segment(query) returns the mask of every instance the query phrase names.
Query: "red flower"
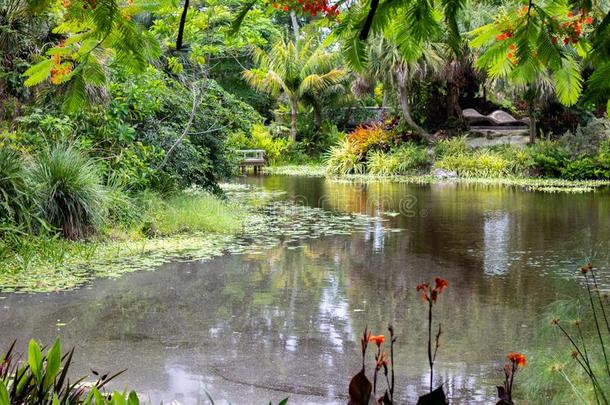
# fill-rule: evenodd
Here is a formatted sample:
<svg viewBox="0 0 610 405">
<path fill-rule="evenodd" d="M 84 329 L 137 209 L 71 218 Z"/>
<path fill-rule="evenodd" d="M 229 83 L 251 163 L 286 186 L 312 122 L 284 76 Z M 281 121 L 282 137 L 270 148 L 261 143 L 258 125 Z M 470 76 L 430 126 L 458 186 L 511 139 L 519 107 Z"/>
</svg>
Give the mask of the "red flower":
<svg viewBox="0 0 610 405">
<path fill-rule="evenodd" d="M 573 11 L 572 13 L 571 11 L 567 13 L 567 17 L 570 18 L 574 17 Z"/>
<path fill-rule="evenodd" d="M 440 278 L 437 277 L 435 280 L 436 286 L 436 288 L 440 294 L 441 294 L 448 285 L 448 281 L 446 279 Z"/>
<path fill-rule="evenodd" d="M 592 20 L 591 16 L 587 16 L 584 21 L 587 24 L 591 24 L 593 20 Z"/>
<path fill-rule="evenodd" d="M 287 12 L 289 9 L 290 8 L 286 5 L 284 5 L 281 7 L 282 11 Z"/>
<path fill-rule="evenodd" d="M 551 41 L 553 44 L 557 44 L 558 40 L 557 41 L 557 37 L 553 36 L 551 37 Z"/>
</svg>

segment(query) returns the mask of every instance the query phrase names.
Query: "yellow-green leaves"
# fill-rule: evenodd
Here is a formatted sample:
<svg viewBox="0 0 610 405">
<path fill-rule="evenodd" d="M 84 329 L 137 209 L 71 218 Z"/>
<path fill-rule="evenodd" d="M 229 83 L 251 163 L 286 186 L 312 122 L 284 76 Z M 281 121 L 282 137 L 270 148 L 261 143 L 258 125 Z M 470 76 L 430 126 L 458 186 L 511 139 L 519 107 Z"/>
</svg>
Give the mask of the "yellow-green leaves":
<svg viewBox="0 0 610 405">
<path fill-rule="evenodd" d="M 583 80 L 581 74 L 581 65 L 573 58 L 568 56 L 562 59 L 562 63 L 560 68 L 554 71 L 552 75 L 555 88 L 556 94 L 561 103 L 567 106 L 575 104 L 578 100 L 582 91 Z"/>
<path fill-rule="evenodd" d="M 53 64 L 51 59 L 46 59 L 30 67 L 24 74 L 28 79 L 23 83 L 27 86 L 33 86 L 38 84 L 44 81 L 49 77 L 51 68 Z"/>
<path fill-rule="evenodd" d="M 9 400 L 7 388 L 2 380 L 0 380 L 0 405 L 10 405 Z"/>
<path fill-rule="evenodd" d="M 55 381 L 55 379 L 58 374 L 60 370 L 61 364 L 61 344 L 58 338 L 48 352 L 46 358 L 46 367 L 44 377 L 43 386 L 46 391 L 51 388 Z"/>
<path fill-rule="evenodd" d="M 42 378 L 43 358 L 41 350 L 39 345 L 33 339 L 29 341 L 28 356 L 28 363 L 33 374 L 36 379 L 36 381 L 40 382 Z"/>
</svg>

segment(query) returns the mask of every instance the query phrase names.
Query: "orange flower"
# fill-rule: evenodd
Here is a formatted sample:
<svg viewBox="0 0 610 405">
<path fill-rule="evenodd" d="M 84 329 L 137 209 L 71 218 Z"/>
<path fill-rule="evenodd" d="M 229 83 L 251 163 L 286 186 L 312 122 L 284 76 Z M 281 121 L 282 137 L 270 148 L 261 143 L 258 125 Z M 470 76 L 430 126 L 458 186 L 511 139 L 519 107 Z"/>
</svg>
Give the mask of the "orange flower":
<svg viewBox="0 0 610 405">
<path fill-rule="evenodd" d="M 379 347 L 383 344 L 385 340 L 385 336 L 384 335 L 380 335 L 376 336 L 375 335 L 371 335 L 369 338 L 369 342 L 375 342 L 378 347 Z"/>
<path fill-rule="evenodd" d="M 282 11 L 287 12 L 289 9 L 290 8 L 286 5 L 284 5 L 281 7 Z"/>
<path fill-rule="evenodd" d="M 587 16 L 584 21 L 587 24 L 591 24 L 593 20 L 592 20 L 591 16 Z"/>
<path fill-rule="evenodd" d="M 526 357 L 522 354 L 517 352 L 510 352 L 507 356 L 507 358 L 510 362 L 519 367 L 522 367 L 526 365 L 527 361 Z"/>
<path fill-rule="evenodd" d="M 63 4 L 64 8 L 68 8 L 70 4 L 70 1 L 68 0 L 63 0 Z"/>
<path fill-rule="evenodd" d="M 510 60 L 511 59 L 514 57 L 513 53 L 508 53 L 507 56 Z"/>
<path fill-rule="evenodd" d="M 567 13 L 567 17 L 570 18 L 574 17 L 573 11 L 572 13 L 571 11 Z"/>
</svg>

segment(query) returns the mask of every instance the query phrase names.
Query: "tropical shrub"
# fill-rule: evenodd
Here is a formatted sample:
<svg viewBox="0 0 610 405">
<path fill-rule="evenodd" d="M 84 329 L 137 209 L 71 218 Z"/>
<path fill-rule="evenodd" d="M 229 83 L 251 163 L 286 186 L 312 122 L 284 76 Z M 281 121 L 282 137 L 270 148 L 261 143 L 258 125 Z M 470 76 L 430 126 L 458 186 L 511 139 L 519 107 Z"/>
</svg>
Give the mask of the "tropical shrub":
<svg viewBox="0 0 610 405">
<path fill-rule="evenodd" d="M 370 174 L 381 175 L 394 175 L 398 174 L 399 170 L 398 169 L 400 161 L 397 155 L 392 153 L 386 153 L 382 151 L 372 151 L 367 155 L 367 159 L 366 166 L 367 170 Z"/>
<path fill-rule="evenodd" d="M 106 194 L 97 168 L 91 159 L 87 157 L 74 147 L 59 144 L 36 155 L 32 173 L 32 180 L 35 186 L 34 197 L 42 218 L 61 232 L 64 237 L 75 240 L 90 235 L 102 224 L 106 209 Z"/>
<path fill-rule="evenodd" d="M 604 159 L 604 155 L 599 155 L 594 157 L 585 157 L 569 162 L 561 171 L 562 178 L 570 180 L 605 180 L 610 179 L 610 159 Z"/>
<path fill-rule="evenodd" d="M 460 176 L 467 177 L 493 178 L 506 176 L 511 174 L 509 161 L 497 153 L 487 150 L 480 150 L 470 154 L 446 155 L 435 163 L 435 167 L 449 171 L 455 171 Z"/>
<path fill-rule="evenodd" d="M 383 150 L 387 151 L 390 147 L 395 146 L 399 141 L 396 135 L 391 131 L 387 130 L 380 124 L 374 124 L 366 126 L 359 126 L 346 137 L 353 143 L 355 152 L 360 155 L 364 156 L 371 150 Z"/>
<path fill-rule="evenodd" d="M 69 375 L 74 349 L 62 355 L 60 339 L 57 339 L 53 345 L 44 353 L 38 343 L 31 339 L 29 343 L 27 360 L 22 361 L 22 357 L 15 349 L 15 342 L 11 345 L 7 352 L 0 356 L 0 404 L 4 405 L 17 404 L 31 405 L 38 404 L 63 404 L 104 405 L 118 404 L 139 405 L 139 400 L 137 395 L 134 391 L 121 393 L 115 391 L 110 395 L 102 393 L 102 389 L 111 381 L 126 370 L 111 375 L 105 374 L 99 378 L 99 373 L 94 371 L 96 380 L 91 385 L 83 383 L 84 377 L 71 382 Z"/>
<path fill-rule="evenodd" d="M 355 144 L 350 138 L 345 138 L 336 145 L 331 148 L 326 156 L 325 163 L 328 173 L 336 175 L 357 174 L 362 174 L 365 170 L 365 165 L 362 161 L 363 158 L 362 149 Z"/>
<path fill-rule="evenodd" d="M 496 147 L 494 150 L 507 161 L 509 172 L 517 176 L 527 175 L 534 163 L 533 162 L 530 154 L 526 148 L 507 145 Z"/>
<path fill-rule="evenodd" d="M 531 158 L 533 170 L 539 175 L 545 177 L 553 177 L 557 178 L 561 176 L 562 171 L 569 161 L 569 154 L 557 141 L 541 140 L 528 148 Z"/>
<path fill-rule="evenodd" d="M 565 150 L 569 151 L 571 157 L 574 159 L 584 156 L 592 156 L 596 154 L 602 143 L 607 142 L 610 138 L 610 121 L 607 119 L 601 119 L 595 118 L 590 120 L 587 124 L 583 126 L 579 125 L 574 132 L 567 132 L 559 139 L 559 143 Z"/>
<path fill-rule="evenodd" d="M 369 173 L 381 175 L 393 175 L 414 173 L 428 166 L 429 162 L 429 157 L 425 148 L 410 144 L 401 147 L 389 153 L 378 151 L 372 151 L 367 156 L 367 169 Z"/>
<path fill-rule="evenodd" d="M 453 156 L 464 155 L 468 153 L 469 149 L 466 142 L 467 136 L 458 136 L 450 138 L 439 140 L 434 146 L 434 155 L 436 159 L 440 159 L 446 156 Z"/>
</svg>

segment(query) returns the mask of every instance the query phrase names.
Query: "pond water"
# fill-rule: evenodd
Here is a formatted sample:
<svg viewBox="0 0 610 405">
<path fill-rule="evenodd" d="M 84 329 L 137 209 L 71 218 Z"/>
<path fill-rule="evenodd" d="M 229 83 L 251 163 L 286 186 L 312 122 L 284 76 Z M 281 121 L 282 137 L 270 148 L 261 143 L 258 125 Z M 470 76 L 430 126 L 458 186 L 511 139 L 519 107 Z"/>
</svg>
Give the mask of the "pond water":
<svg viewBox="0 0 610 405">
<path fill-rule="evenodd" d="M 421 186 L 386 182 L 359 184 L 314 178 L 267 176 L 242 178 L 237 181 L 286 192 L 281 198 L 338 213 L 365 213 L 371 217 L 366 229 L 351 233 L 301 240 L 287 237 L 281 244 L 250 254 L 228 254 L 203 262 L 171 263 L 153 272 L 130 273 L 116 280 L 101 279 L 75 291 L 46 294 L 0 294 L 0 348 L 18 338 L 22 349 L 30 336 L 49 343 L 59 334 L 65 347 L 76 346 L 75 372 L 128 370 L 114 385 L 118 388 L 128 385 L 150 398 L 153 403 L 175 399 L 184 404 L 206 403 L 206 389 L 219 403 L 264 404 L 290 396 L 290 403 L 345 404 L 349 378 L 360 368 L 359 337 L 366 324 L 378 335 L 392 322 L 397 332 L 397 382 L 402 400 L 414 401 L 426 388 L 427 378 L 425 307 L 414 290 L 417 283 L 441 276 L 450 282 L 435 311 L 444 331 L 437 361 L 437 383 L 443 383 L 454 404 L 492 403 L 506 352 L 526 350 L 547 304 L 580 292 L 574 268 L 590 258 L 607 271 L 610 240 L 610 194 L 604 191 L 578 195 L 525 192 L 516 188 L 443 184 Z"/>
</svg>

